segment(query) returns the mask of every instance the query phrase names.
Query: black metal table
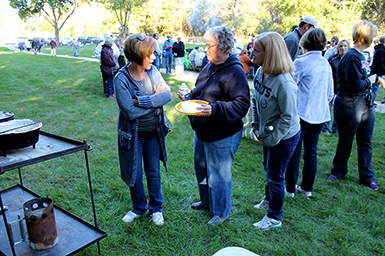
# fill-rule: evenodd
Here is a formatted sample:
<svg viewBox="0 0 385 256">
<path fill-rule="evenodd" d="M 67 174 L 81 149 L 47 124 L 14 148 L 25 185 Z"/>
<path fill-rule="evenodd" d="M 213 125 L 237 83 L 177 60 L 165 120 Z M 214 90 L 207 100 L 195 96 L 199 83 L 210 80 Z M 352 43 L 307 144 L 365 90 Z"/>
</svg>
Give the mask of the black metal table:
<svg viewBox="0 0 385 256">
<path fill-rule="evenodd" d="M 93 149 L 85 141 L 80 142 L 52 134 L 46 132 L 40 131 L 39 140 L 35 148 L 30 147 L 14 150 L 7 151 L 6 157 L 0 155 L 0 174 L 4 174 L 7 171 L 18 169 L 19 173 L 20 184 L 4 190 L 0 192 L 0 209 L 3 209 L 4 205 L 8 205 L 8 211 L 2 211 L 2 221 L 0 221 L 0 241 L 4 241 L 8 238 L 9 244 L 4 243 L 0 243 L 0 254 L 13 255 L 54 255 L 71 255 L 85 248 L 94 243 L 98 243 L 98 251 L 100 255 L 100 248 L 99 241 L 108 235 L 105 232 L 99 229 L 97 221 L 89 166 L 87 152 Z M 20 237 L 18 229 L 10 228 L 8 224 L 14 222 L 17 215 L 23 216 L 23 211 L 22 207 L 23 203 L 33 198 L 40 196 L 24 187 L 20 168 L 26 166 L 80 151 L 84 149 L 88 178 L 89 186 L 95 226 L 88 223 L 55 205 L 55 215 L 57 214 L 56 224 L 58 229 L 59 243 L 50 249 L 42 251 L 33 251 L 29 246 L 29 242 L 23 242 L 19 243 L 15 246 L 16 241 L 12 241 L 13 237 L 12 232 Z"/>
</svg>

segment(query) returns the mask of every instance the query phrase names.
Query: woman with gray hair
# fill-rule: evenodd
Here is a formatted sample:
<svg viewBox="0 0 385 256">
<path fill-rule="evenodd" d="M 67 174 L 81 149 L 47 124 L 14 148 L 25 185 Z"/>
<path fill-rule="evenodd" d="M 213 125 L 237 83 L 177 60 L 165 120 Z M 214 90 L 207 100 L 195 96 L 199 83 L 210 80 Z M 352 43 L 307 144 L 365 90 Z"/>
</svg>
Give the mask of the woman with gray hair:
<svg viewBox="0 0 385 256">
<path fill-rule="evenodd" d="M 191 125 L 194 132 L 194 166 L 199 189 L 200 201 L 192 204 L 192 208 L 198 210 L 209 210 L 214 217 L 207 224 L 214 225 L 223 223 L 229 217 L 231 206 L 231 167 L 241 139 L 243 124 L 242 118 L 246 115 L 250 105 L 250 93 L 248 83 L 242 65 L 236 56 L 230 53 L 234 43 L 233 36 L 230 29 L 224 26 L 217 26 L 208 30 L 205 35 L 207 57 L 210 63 L 203 68 L 198 77 L 194 89 L 186 91 L 179 91 L 178 95 L 181 100 L 185 100 L 184 95 L 188 92 L 191 99 L 203 100 L 210 103 L 197 108 L 201 112 L 196 116 L 189 116 Z"/>
</svg>

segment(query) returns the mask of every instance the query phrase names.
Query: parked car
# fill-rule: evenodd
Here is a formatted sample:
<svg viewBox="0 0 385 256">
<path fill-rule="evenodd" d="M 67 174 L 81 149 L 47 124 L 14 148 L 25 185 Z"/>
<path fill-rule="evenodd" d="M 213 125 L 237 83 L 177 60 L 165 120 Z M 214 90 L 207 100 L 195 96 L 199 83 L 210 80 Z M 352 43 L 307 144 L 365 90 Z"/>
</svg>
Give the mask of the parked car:
<svg viewBox="0 0 385 256">
<path fill-rule="evenodd" d="M 89 37 L 89 39 L 90 43 L 95 44 L 97 44 L 101 41 L 103 41 L 103 39 L 99 37 L 93 36 Z"/>
<path fill-rule="evenodd" d="M 60 38 L 59 41 L 60 41 L 59 44 L 61 46 L 65 46 L 70 44 L 72 40 L 72 38 L 68 37 L 63 37 L 65 38 Z"/>
<path fill-rule="evenodd" d="M 79 36 L 78 38 L 78 42 L 82 44 L 92 43 L 91 42 L 89 38 L 91 37 L 87 36 Z"/>
</svg>

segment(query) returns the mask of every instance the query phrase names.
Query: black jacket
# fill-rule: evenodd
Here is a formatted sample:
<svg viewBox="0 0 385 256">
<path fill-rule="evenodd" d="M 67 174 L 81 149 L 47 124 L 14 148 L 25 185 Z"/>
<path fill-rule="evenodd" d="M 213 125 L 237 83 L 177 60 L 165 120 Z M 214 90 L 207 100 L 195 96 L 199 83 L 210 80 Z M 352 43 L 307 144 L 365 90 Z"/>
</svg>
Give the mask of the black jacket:
<svg viewBox="0 0 385 256">
<path fill-rule="evenodd" d="M 182 41 L 180 42 L 175 42 L 173 45 L 172 51 L 178 55 L 174 57 L 184 57 L 185 55 L 185 47 L 183 42 Z"/>
<path fill-rule="evenodd" d="M 354 48 L 350 48 L 345 54 L 341 60 L 338 66 L 337 73 L 337 95 L 342 96 L 353 96 L 364 95 L 368 93 L 371 85 L 370 81 L 367 77 L 370 72 L 369 65 L 364 56 Z"/>
<path fill-rule="evenodd" d="M 199 116 L 189 116 L 192 127 L 199 139 L 206 142 L 211 142 L 223 139 L 231 136 L 240 131 L 243 127 L 243 123 L 242 119 L 247 113 L 250 106 L 250 91 L 247 79 L 244 71 L 242 65 L 236 55 L 230 55 L 226 61 L 218 66 L 211 63 L 207 64 L 200 73 L 196 82 L 196 87 L 190 92 L 190 98 L 208 101 L 212 108 L 211 115 L 207 117 Z"/>
<path fill-rule="evenodd" d="M 374 47 L 375 50 L 372 63 L 371 72 L 380 76 L 385 75 L 385 47 L 383 44 L 379 44 Z"/>
</svg>

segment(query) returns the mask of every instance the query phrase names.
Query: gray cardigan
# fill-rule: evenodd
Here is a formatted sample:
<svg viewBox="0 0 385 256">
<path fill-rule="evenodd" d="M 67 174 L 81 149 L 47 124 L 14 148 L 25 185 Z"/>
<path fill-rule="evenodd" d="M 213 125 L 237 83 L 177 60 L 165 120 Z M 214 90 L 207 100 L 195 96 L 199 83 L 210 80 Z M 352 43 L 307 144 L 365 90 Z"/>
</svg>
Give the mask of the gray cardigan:
<svg viewBox="0 0 385 256">
<path fill-rule="evenodd" d="M 121 176 L 128 186 L 133 186 L 136 178 L 136 166 L 138 154 L 138 131 L 139 123 L 138 118 L 147 114 L 153 111 L 156 118 L 156 128 L 160 144 L 161 152 L 161 158 L 167 171 L 167 155 L 166 150 L 165 137 L 168 131 L 168 125 L 163 112 L 163 106 L 172 99 L 170 89 L 161 76 L 158 70 L 154 67 L 146 71 L 154 87 L 155 87 L 161 82 L 166 85 L 166 90 L 162 92 L 152 95 L 141 95 L 137 84 L 128 73 L 127 69 L 127 65 L 120 70 L 114 79 L 115 93 L 117 102 L 119 107 L 118 126 L 118 148 Z M 138 99 L 139 106 L 135 106 L 132 99 Z"/>
<path fill-rule="evenodd" d="M 268 146 L 276 146 L 281 140 L 285 140 L 290 138 L 297 134 L 300 130 L 299 118 L 297 114 L 297 86 L 293 80 L 291 73 L 282 73 L 276 76 L 267 75 L 264 79 L 262 79 L 261 66 L 257 71 L 254 82 L 255 92 L 252 99 L 253 111 L 253 123 L 252 121 L 253 130 L 259 130 L 260 136 Z M 264 133 L 265 126 L 273 126 L 274 128 L 273 132 L 269 135 Z"/>
</svg>

